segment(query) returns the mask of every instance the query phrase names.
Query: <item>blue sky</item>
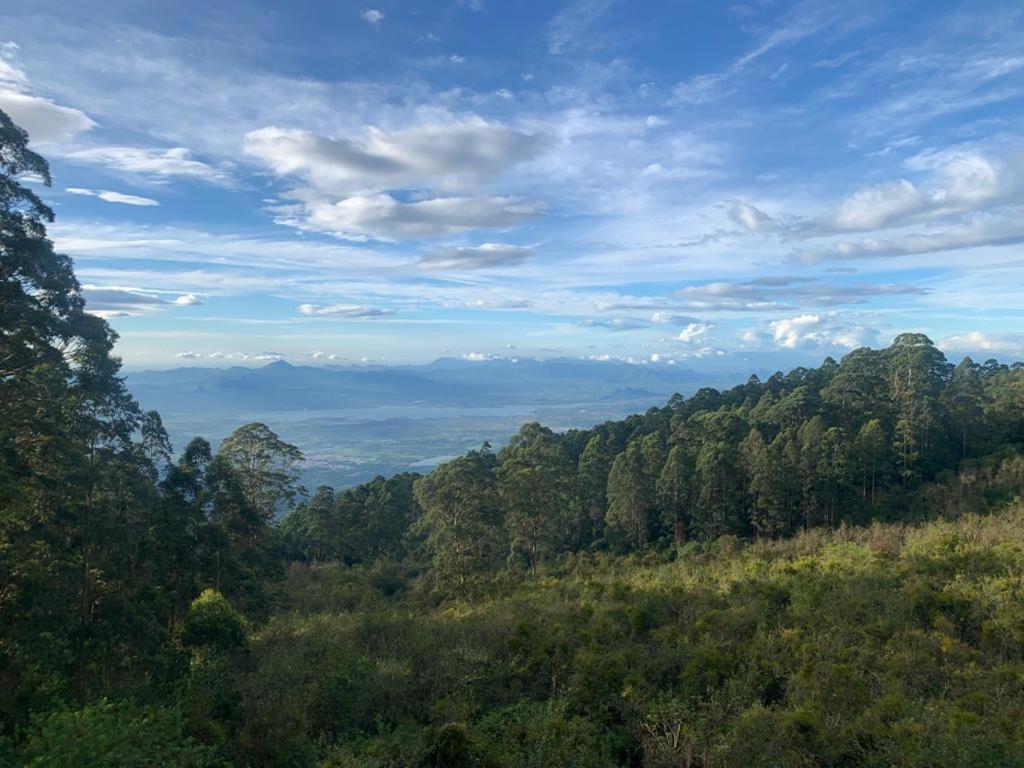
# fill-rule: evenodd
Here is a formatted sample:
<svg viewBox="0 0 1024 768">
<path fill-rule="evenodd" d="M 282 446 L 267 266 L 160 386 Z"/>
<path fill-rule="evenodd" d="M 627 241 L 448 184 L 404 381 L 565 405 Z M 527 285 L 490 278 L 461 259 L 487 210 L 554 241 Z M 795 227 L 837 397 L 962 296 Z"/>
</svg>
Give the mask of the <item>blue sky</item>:
<svg viewBox="0 0 1024 768">
<path fill-rule="evenodd" d="M 735 369 L 810 362 L 910 330 L 929 333 L 952 356 L 1024 358 L 1024 11 L 1019 2 L 626 2 L 500 2 L 492 0 L 267 3 L 8 0 L 0 12 L 0 107 L 26 128 L 53 166 L 56 245 L 73 257 L 92 310 L 107 317 L 121 336 L 118 349 L 130 368 L 198 364 L 428 361 L 439 356 L 580 356 Z"/>
</svg>

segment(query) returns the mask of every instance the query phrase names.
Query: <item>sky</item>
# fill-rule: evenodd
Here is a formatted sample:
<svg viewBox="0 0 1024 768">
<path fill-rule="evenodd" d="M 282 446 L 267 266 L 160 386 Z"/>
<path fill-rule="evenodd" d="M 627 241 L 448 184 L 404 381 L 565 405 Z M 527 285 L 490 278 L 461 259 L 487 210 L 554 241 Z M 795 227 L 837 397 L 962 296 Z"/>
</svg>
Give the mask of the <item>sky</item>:
<svg viewBox="0 0 1024 768">
<path fill-rule="evenodd" d="M 0 11 L 0 108 L 30 132 L 34 148 L 50 160 L 55 183 L 44 193 L 58 217 L 50 232 L 58 248 L 72 257 L 91 311 L 106 317 L 120 335 L 117 350 L 129 368 L 266 363 L 417 363 L 440 357 L 563 356 L 733 369 L 810 363 L 865 345 L 887 345 L 901 331 L 926 332 L 951 357 L 1024 359 L 1024 6 L 1019 2 L 826 1 L 392 0 L 273 3 L 6 0 Z"/>
</svg>

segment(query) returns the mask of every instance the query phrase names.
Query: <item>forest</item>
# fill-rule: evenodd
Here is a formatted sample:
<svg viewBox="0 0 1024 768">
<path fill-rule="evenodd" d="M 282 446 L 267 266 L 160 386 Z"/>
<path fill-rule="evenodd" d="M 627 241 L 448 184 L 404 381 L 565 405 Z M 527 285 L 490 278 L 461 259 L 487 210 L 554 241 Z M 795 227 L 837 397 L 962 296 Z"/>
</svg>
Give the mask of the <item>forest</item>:
<svg viewBox="0 0 1024 768">
<path fill-rule="evenodd" d="M 157 412 L 144 412 L 125 390 L 111 326 L 87 311 L 70 259 L 56 252 L 45 230 L 55 216 L 32 185 L 51 182 L 47 162 L 28 147 L 27 133 L 0 115 L 0 766 L 366 766 L 1024 766 L 1024 364 L 952 362 L 923 334 L 901 333 L 887 349 L 866 349 L 725 390 L 703 389 L 626 419 L 562 433 L 528 423 L 499 451 L 486 444 L 423 475 L 404 474 L 341 490 L 301 487 L 302 452 L 261 423 L 243 425 L 214 450 L 204 437 L 172 448 Z"/>
</svg>

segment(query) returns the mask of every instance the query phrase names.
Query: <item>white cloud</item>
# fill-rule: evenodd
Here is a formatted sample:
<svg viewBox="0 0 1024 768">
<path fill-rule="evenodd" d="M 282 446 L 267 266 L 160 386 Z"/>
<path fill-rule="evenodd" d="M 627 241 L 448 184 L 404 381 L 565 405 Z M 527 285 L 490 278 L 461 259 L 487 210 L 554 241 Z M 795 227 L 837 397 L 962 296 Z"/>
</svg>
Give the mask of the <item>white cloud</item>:
<svg viewBox="0 0 1024 768">
<path fill-rule="evenodd" d="M 181 359 L 189 360 L 196 359 L 200 359 L 204 356 L 202 354 L 192 351 L 183 351 L 185 352 L 180 352 L 175 355 L 176 358 Z"/>
<path fill-rule="evenodd" d="M 159 201 L 151 198 L 125 194 L 108 190 L 98 190 L 72 187 L 65 190 L 66 192 L 77 195 L 96 197 L 107 202 L 146 207 L 160 205 Z"/>
<path fill-rule="evenodd" d="M 615 4 L 618 0 L 573 0 L 557 15 L 548 23 L 548 49 L 550 53 L 557 55 L 566 53 L 594 42 L 594 26 L 607 11 Z"/>
<path fill-rule="evenodd" d="M 163 149 L 116 146 L 72 150 L 62 154 L 63 158 L 71 162 L 102 166 L 107 169 L 161 180 L 173 178 L 189 178 L 217 184 L 227 184 L 231 182 L 231 175 L 225 166 L 214 166 L 196 159 L 186 147 L 175 147 Z"/>
<path fill-rule="evenodd" d="M 529 247 L 497 243 L 484 243 L 478 246 L 455 246 L 437 249 L 423 256 L 419 263 L 428 267 L 443 269 L 481 269 L 510 266 L 520 264 L 533 255 L 533 249 Z"/>
<path fill-rule="evenodd" d="M 86 312 L 102 317 L 122 317 L 142 314 L 169 304 L 157 294 L 136 289 L 112 286 L 102 286 L 85 284 L 82 289 L 86 299 Z"/>
<path fill-rule="evenodd" d="M 807 306 L 827 307 L 862 303 L 879 295 L 917 295 L 925 293 L 920 287 L 908 284 L 876 283 L 832 283 L 815 278 L 784 276 L 765 277 L 735 282 L 715 282 L 683 288 L 675 294 L 680 307 L 691 310 L 705 310 L 762 311 Z"/>
<path fill-rule="evenodd" d="M 520 163 L 536 157 L 548 143 L 546 138 L 475 118 L 447 124 L 429 125 L 388 134 L 371 128 L 358 138 L 331 139 L 308 131 L 270 127 L 246 134 L 244 151 L 266 163 L 276 174 L 298 177 L 310 185 L 287 194 L 291 202 L 275 207 L 278 222 L 351 239 L 397 239 L 427 237 L 479 228 L 506 228 L 543 213 L 540 203 L 512 197 L 476 194 L 478 186 Z M 473 194 L 451 194 L 462 190 L 472 190 Z M 400 195 L 396 190 L 408 190 L 410 194 Z"/>
<path fill-rule="evenodd" d="M 982 353 L 1000 356 L 1008 359 L 1019 360 L 1024 359 L 1024 333 L 1018 332 L 989 332 L 974 331 L 947 336 L 940 340 L 937 345 L 944 350 L 961 354 L 978 356 Z"/>
<path fill-rule="evenodd" d="M 896 181 L 874 185 L 860 189 L 842 202 L 836 217 L 836 225 L 843 229 L 875 229 L 917 212 L 921 209 L 923 201 L 922 195 L 910 181 L 901 179 Z"/>
<path fill-rule="evenodd" d="M 705 336 L 713 330 L 715 326 L 713 324 L 701 323 L 691 323 L 685 326 L 678 336 L 678 340 L 688 344 L 700 339 Z"/>
<path fill-rule="evenodd" d="M 95 127 L 96 123 L 80 110 L 60 105 L 47 99 L 18 92 L 0 85 L 0 108 L 8 114 L 13 122 L 26 130 L 34 142 L 45 143 L 64 142 L 83 132 Z"/>
<path fill-rule="evenodd" d="M 787 18 L 779 25 L 765 34 L 758 45 L 730 63 L 727 67 L 719 71 L 700 74 L 678 84 L 672 91 L 673 101 L 686 104 L 702 104 L 719 98 L 729 91 L 731 80 L 745 71 L 753 63 L 775 49 L 796 43 L 816 33 L 833 23 L 837 17 L 827 15 L 832 9 L 826 6 L 815 9 L 802 4 L 797 4 Z"/>
<path fill-rule="evenodd" d="M 192 294 L 183 294 L 169 300 L 163 297 L 175 292 L 131 287 L 85 284 L 82 289 L 86 299 L 86 311 L 101 317 L 121 317 L 145 314 L 165 307 L 188 306 L 201 303 L 200 299 Z"/>
<path fill-rule="evenodd" d="M 768 324 L 772 341 L 778 346 L 788 349 L 802 349 L 828 347 L 836 347 L 850 349 L 862 346 L 878 346 L 878 334 L 876 330 L 858 325 L 850 326 L 839 323 L 833 315 L 805 314 L 789 318 L 785 318 L 773 321 Z M 744 340 L 751 340 L 751 336 L 744 334 Z"/>
<path fill-rule="evenodd" d="M 367 9 L 360 14 L 362 19 L 368 23 L 374 26 L 378 25 L 385 17 L 385 13 L 377 9 Z"/>
<path fill-rule="evenodd" d="M 357 240 L 371 238 L 386 240 L 429 237 L 478 229 L 504 229 L 540 215 L 544 212 L 538 203 L 520 199 L 503 197 L 444 197 L 412 202 L 400 202 L 388 194 L 382 193 L 373 196 L 354 195 L 333 203 L 327 200 L 307 203 L 299 214 L 286 210 L 280 213 L 278 221 L 302 228 L 325 232 L 344 238 Z"/>
<path fill-rule="evenodd" d="M 736 201 L 731 205 L 727 211 L 729 218 L 748 232 L 759 233 L 773 230 L 777 228 L 778 222 L 770 216 L 755 206 L 747 203 Z"/>
<path fill-rule="evenodd" d="M 324 316 L 367 319 L 393 314 L 394 311 L 366 306 L 350 304 L 318 305 L 306 303 L 299 305 L 298 310 L 301 314 L 312 316 Z"/>
<path fill-rule="evenodd" d="M 682 325 L 688 325 L 697 322 L 693 317 L 675 314 L 667 311 L 656 311 L 650 316 L 650 321 L 655 324 Z"/>
<path fill-rule="evenodd" d="M 310 354 L 313 359 L 320 360 L 336 361 L 345 359 L 341 356 L 334 353 L 327 353 L 320 351 L 312 351 Z"/>
<path fill-rule="evenodd" d="M 429 125 L 389 134 L 369 128 L 362 137 L 334 139 L 303 130 L 268 127 L 245 134 L 244 151 L 261 160 L 278 174 L 302 176 L 321 192 L 338 194 L 427 185 L 453 189 L 487 180 L 523 161 L 537 156 L 547 144 L 546 138 L 475 118 L 446 125 Z"/>
<path fill-rule="evenodd" d="M 913 232 L 888 238 L 866 237 L 860 240 L 843 240 L 821 248 L 810 248 L 794 253 L 795 260 L 810 263 L 832 259 L 851 259 L 867 257 L 883 257 L 948 252 L 982 247 L 1016 245 L 1024 242 L 1024 209 L 1008 209 L 1005 217 L 982 216 L 958 222 L 951 226 L 919 232 Z"/>
<path fill-rule="evenodd" d="M 449 61 L 455 64 L 461 64 L 465 61 L 464 57 L 458 54 L 453 53 L 449 57 Z"/>
<path fill-rule="evenodd" d="M 929 170 L 934 172 L 936 179 L 936 188 L 931 195 L 931 202 L 937 206 L 970 207 L 991 200 L 1002 191 L 1001 169 L 995 162 L 976 152 L 957 148 L 940 151 L 927 151 L 907 159 L 903 165 L 914 170 Z"/>
<path fill-rule="evenodd" d="M 903 164 L 910 170 L 930 173 L 920 187 L 905 178 L 873 185 L 856 191 L 841 203 L 834 224 L 840 229 L 870 230 L 911 223 L 919 219 L 977 210 L 1005 201 L 1006 195 L 1015 191 L 1008 183 L 999 164 L 977 152 L 958 148 L 930 150 L 911 157 Z"/>
<path fill-rule="evenodd" d="M 481 299 L 457 300 L 447 300 L 443 302 L 443 306 L 447 308 L 466 309 L 524 309 L 534 307 L 534 302 L 528 299 L 506 298 L 479 298 Z"/>
<path fill-rule="evenodd" d="M 769 324 L 775 342 L 786 348 L 793 349 L 805 346 L 818 346 L 823 339 L 820 329 L 822 318 L 818 315 L 805 314 L 796 317 L 774 321 Z"/>
<path fill-rule="evenodd" d="M 13 122 L 28 132 L 31 140 L 36 143 L 51 143 L 67 141 L 79 134 L 96 126 L 95 122 L 80 110 L 55 103 L 49 99 L 33 94 L 29 78 L 24 71 L 17 66 L 14 60 L 18 47 L 15 43 L 5 43 L 0 48 L 0 109 L 6 112 Z"/>
<path fill-rule="evenodd" d="M 627 317 L 622 318 L 602 319 L 596 319 L 590 318 L 583 320 L 579 325 L 583 327 L 600 328 L 605 328 L 614 331 L 629 331 L 641 329 L 648 327 L 646 323 L 635 318 Z"/>
</svg>

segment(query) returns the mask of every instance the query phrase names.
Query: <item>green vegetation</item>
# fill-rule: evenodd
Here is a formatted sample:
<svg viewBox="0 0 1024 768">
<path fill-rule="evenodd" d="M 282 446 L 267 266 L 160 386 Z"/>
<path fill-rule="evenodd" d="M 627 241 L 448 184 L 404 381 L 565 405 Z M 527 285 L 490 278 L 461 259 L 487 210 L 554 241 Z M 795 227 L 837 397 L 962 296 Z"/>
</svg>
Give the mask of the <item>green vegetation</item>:
<svg viewBox="0 0 1024 768">
<path fill-rule="evenodd" d="M 422 476 L 403 474 L 340 492 L 322 486 L 309 498 L 298 482 L 302 453 L 262 424 L 247 424 L 226 439 L 217 453 L 198 436 L 175 458 L 157 413 L 143 412 L 124 390 L 110 326 L 87 313 L 68 258 L 55 253 L 44 228 L 54 215 L 20 180 L 28 174 L 49 182 L 46 162 L 28 148 L 26 135 L 0 111 L 0 683 L 0 765 L 59 766 L 693 766 L 1024 766 L 1024 366 L 965 360 L 954 368 L 924 335 L 903 333 L 885 350 L 857 349 L 842 359 L 720 391 L 706 389 L 624 420 L 559 434 L 532 422 L 496 453 L 487 444 Z"/>
</svg>

